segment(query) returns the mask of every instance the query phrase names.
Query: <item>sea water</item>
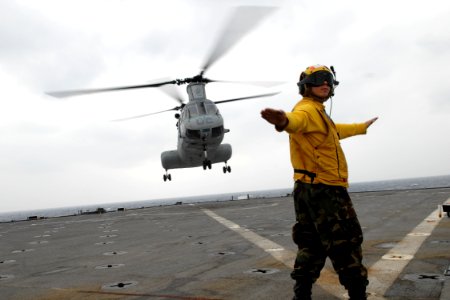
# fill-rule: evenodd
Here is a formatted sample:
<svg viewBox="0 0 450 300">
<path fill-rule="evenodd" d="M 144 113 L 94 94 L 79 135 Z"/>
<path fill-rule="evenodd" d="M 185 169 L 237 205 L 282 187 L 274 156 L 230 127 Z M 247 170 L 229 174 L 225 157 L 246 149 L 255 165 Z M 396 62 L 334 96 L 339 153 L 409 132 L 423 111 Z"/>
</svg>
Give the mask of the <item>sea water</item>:
<svg viewBox="0 0 450 300">
<path fill-rule="evenodd" d="M 5 213 L 0 213 L 0 222 L 6 222 L 26 220 L 31 216 L 39 218 L 44 218 L 66 216 L 84 214 L 94 212 L 100 207 L 107 211 L 116 211 L 119 209 L 135 209 L 155 206 L 205 202 L 210 201 L 225 201 L 246 199 L 278 197 L 287 196 L 292 193 L 292 187 L 268 190 L 249 191 L 197 196 L 147 200 L 130 202 L 103 204 L 99 204 L 88 206 L 58 208 L 41 210 L 33 210 Z M 348 192 L 359 192 L 412 189 L 425 189 L 445 187 L 450 187 L 450 175 L 392 180 L 352 183 Z"/>
</svg>

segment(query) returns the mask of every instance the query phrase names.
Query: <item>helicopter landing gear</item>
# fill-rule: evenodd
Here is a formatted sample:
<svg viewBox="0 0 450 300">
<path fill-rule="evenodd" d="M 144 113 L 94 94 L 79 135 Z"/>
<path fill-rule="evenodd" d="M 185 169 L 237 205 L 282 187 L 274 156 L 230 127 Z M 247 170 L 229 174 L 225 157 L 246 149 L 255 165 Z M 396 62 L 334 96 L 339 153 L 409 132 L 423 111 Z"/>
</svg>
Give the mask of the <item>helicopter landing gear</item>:
<svg viewBox="0 0 450 300">
<path fill-rule="evenodd" d="M 206 170 L 207 168 L 210 169 L 212 168 L 212 164 L 210 160 L 206 159 L 203 161 L 203 169 Z"/>
<path fill-rule="evenodd" d="M 207 154 L 206 145 L 203 145 L 203 148 L 205 160 L 203 162 L 203 169 L 206 170 L 206 168 L 210 169 L 212 168 L 212 164 L 210 160 L 208 159 Z"/>
<path fill-rule="evenodd" d="M 163 179 L 165 183 L 167 180 L 171 181 L 171 174 L 168 174 L 166 169 L 166 174 L 163 175 Z"/>
<path fill-rule="evenodd" d="M 223 173 L 229 172 L 230 173 L 231 172 L 231 168 L 229 165 L 228 167 L 226 162 L 225 165 L 223 168 Z"/>
</svg>

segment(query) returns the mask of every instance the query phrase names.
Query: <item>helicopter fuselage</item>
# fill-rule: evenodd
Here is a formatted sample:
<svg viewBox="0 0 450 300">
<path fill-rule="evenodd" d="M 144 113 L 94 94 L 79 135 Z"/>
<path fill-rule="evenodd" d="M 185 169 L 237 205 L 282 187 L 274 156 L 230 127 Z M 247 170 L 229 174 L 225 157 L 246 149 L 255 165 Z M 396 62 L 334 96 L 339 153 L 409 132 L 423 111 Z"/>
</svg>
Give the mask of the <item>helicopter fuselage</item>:
<svg viewBox="0 0 450 300">
<path fill-rule="evenodd" d="M 216 105 L 213 101 L 206 99 L 204 83 L 190 83 L 187 88 L 189 96 L 189 101 L 182 109 L 177 121 L 178 137 L 177 150 L 166 151 L 161 154 L 161 162 L 163 167 L 166 171 L 170 169 L 196 167 L 200 166 L 211 168 L 211 164 L 222 162 L 226 163 L 231 157 L 232 152 L 231 145 L 222 143 L 225 133 L 230 131 L 224 128 L 224 121 Z"/>
</svg>

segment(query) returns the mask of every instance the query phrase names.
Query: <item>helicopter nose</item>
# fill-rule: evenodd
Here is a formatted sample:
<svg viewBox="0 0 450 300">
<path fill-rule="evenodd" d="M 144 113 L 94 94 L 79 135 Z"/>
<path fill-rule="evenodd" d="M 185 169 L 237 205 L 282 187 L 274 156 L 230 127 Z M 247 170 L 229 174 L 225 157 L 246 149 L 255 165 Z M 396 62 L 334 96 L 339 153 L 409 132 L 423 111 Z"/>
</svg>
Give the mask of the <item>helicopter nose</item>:
<svg viewBox="0 0 450 300">
<path fill-rule="evenodd" d="M 208 138 L 210 134 L 210 130 L 209 128 L 207 129 L 202 129 L 201 132 L 201 138 L 204 139 Z"/>
</svg>

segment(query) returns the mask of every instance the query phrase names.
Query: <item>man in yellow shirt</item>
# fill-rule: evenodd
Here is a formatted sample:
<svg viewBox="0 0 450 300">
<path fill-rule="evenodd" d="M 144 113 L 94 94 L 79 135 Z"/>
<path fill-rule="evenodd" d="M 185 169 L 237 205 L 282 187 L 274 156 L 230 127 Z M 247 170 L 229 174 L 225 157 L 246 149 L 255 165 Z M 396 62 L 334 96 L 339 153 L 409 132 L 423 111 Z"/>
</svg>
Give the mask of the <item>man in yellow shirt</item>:
<svg viewBox="0 0 450 300">
<path fill-rule="evenodd" d="M 294 289 L 294 300 L 311 299 L 312 284 L 317 280 L 328 256 L 331 260 L 334 268 L 338 274 L 340 282 L 347 290 L 351 300 L 366 299 L 367 270 L 362 263 L 362 253 L 361 246 L 363 239 L 361 227 L 347 191 L 348 183 L 348 173 L 346 160 L 339 139 L 366 133 L 367 128 L 378 119 L 374 118 L 363 123 L 349 124 L 335 124 L 325 112 L 324 102 L 334 95 L 334 89 L 338 83 L 335 79 L 334 70 L 322 65 L 309 66 L 302 74 L 298 84 L 303 99 L 297 103 L 291 113 L 266 107 L 260 114 L 265 120 L 274 125 L 277 131 L 285 131 L 289 133 L 291 161 L 294 171 L 294 202 L 297 221 L 293 228 L 293 240 L 298 246 L 297 256 L 291 276 L 296 282 Z"/>
</svg>

